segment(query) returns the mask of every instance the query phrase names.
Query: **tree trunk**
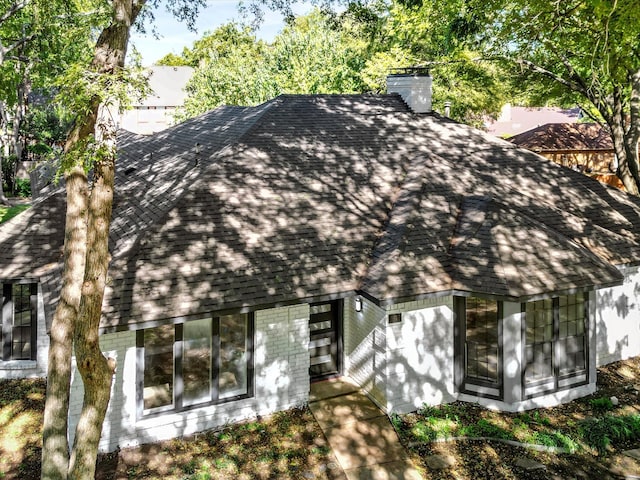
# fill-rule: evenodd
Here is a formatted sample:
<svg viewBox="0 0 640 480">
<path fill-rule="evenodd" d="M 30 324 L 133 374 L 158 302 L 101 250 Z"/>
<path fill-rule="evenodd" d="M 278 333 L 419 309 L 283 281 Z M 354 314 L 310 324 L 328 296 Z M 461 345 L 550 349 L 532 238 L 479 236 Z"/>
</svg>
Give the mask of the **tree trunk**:
<svg viewBox="0 0 640 480">
<path fill-rule="evenodd" d="M 66 152 L 85 148 L 91 135 L 95 135 L 97 156 L 93 166 L 92 187 L 86 203 L 86 233 L 77 252 L 83 259 L 79 283 L 74 275 L 73 293 L 80 296 L 70 309 L 66 297 L 61 298 L 59 321 L 52 330 L 52 349 L 61 356 L 49 363 L 48 391 L 54 392 L 55 401 L 48 402 L 49 410 L 45 418 L 45 445 L 43 449 L 42 479 L 93 479 L 100 436 L 109 401 L 115 362 L 104 357 L 99 347 L 99 325 L 109 260 L 108 242 L 113 200 L 116 152 L 116 127 L 107 111 L 101 104 L 105 100 L 95 97 L 92 101 L 87 114 L 77 122 L 67 141 Z M 124 65 L 130 29 L 145 1 L 113 0 L 113 15 L 111 23 L 98 38 L 91 67 L 93 71 L 102 75 L 117 75 Z M 77 365 L 84 385 L 84 399 L 70 457 L 66 441 L 69 392 L 71 334 L 73 338 Z M 78 202 L 79 193 L 68 185 L 69 209 Z M 68 213 L 66 228 L 68 235 L 74 230 Z M 65 281 L 71 284 L 65 262 Z M 64 249 L 71 250 L 70 241 Z"/>
<path fill-rule="evenodd" d="M 112 380 L 115 369 L 115 361 L 104 357 L 100 349 L 99 340 L 99 324 L 101 317 L 103 299 L 109 262 L 108 241 L 113 199 L 116 154 L 115 147 L 116 126 L 110 120 L 106 107 L 101 106 L 97 130 L 104 136 L 97 141 L 108 148 L 94 162 L 93 185 L 89 199 L 86 265 L 79 313 L 75 327 L 74 343 L 77 365 L 84 384 L 84 395 L 83 406 L 76 430 L 74 443 L 70 461 L 70 479 L 93 479 L 95 474 L 95 464 L 102 427 L 109 401 Z"/>
<path fill-rule="evenodd" d="M 8 116 L 6 110 L 6 103 L 0 100 L 0 145 L 2 146 L 2 150 L 0 152 L 0 162 L 2 158 L 9 155 L 8 142 L 9 135 L 8 130 L 9 123 L 8 120 Z M 3 179 L 2 170 L 0 164 L 0 204 L 6 205 L 8 202 L 5 196 L 3 188 Z"/>
<path fill-rule="evenodd" d="M 620 88 L 616 86 L 613 91 L 611 108 L 612 107 L 611 113 L 607 112 L 601 112 L 610 127 L 614 149 L 618 162 L 617 175 L 623 183 L 627 192 L 638 196 L 640 183 L 638 157 L 637 148 L 629 149 L 629 140 L 628 136 L 632 129 L 627 128 L 627 124 L 630 120 L 625 115 Z"/>
<path fill-rule="evenodd" d="M 93 168 L 93 184 L 89 200 L 86 262 L 79 314 L 75 325 L 74 344 L 77 364 L 84 386 L 84 398 L 70 459 L 69 478 L 75 480 L 92 480 L 95 475 L 96 460 L 101 432 L 109 401 L 112 381 L 115 370 L 115 361 L 104 357 L 99 346 L 99 325 L 110 257 L 108 247 L 110 225 L 112 212 L 116 157 L 116 126 L 106 104 L 99 105 L 100 99 L 93 99 L 93 110 L 97 115 L 87 119 L 86 126 L 92 126 L 95 132 L 96 144 L 100 146 Z M 98 39 L 92 64 L 93 70 L 105 75 L 117 75 L 124 65 L 131 27 L 144 2 L 138 2 L 135 8 L 130 0 L 114 0 L 112 24 L 102 32 Z"/>
<path fill-rule="evenodd" d="M 86 241 L 87 187 L 87 179 L 82 167 L 75 167 L 65 177 L 67 197 L 67 204 L 64 255 L 64 266 L 60 299 L 55 312 L 51 326 L 48 359 L 47 390 L 44 417 L 41 479 L 63 480 L 67 478 L 69 458 L 69 451 L 67 435 L 68 425 L 69 390 L 71 377 L 71 361 L 73 345 L 73 325 L 78 314 L 85 263 Z"/>
</svg>

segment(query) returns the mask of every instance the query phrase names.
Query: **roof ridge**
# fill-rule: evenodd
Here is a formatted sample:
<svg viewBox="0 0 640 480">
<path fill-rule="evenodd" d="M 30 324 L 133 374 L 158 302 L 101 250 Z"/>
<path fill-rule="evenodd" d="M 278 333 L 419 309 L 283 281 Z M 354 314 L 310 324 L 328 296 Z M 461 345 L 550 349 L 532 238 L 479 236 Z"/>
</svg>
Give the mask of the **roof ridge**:
<svg viewBox="0 0 640 480">
<path fill-rule="evenodd" d="M 257 127 L 258 123 L 266 114 L 272 110 L 278 105 L 283 103 L 283 97 L 286 95 L 280 95 L 276 97 L 252 108 L 256 109 L 258 113 L 255 118 L 248 122 L 246 129 L 244 129 L 243 133 L 238 136 L 234 142 L 230 143 L 229 147 L 234 148 L 238 144 L 252 132 Z"/>
<path fill-rule="evenodd" d="M 398 184 L 398 192 L 388 211 L 387 221 L 381 227 L 371 250 L 369 263 L 359 281 L 359 289 L 363 288 L 364 283 L 370 280 L 370 275 L 375 269 L 377 265 L 376 260 L 398 248 L 401 243 L 408 226 L 407 221 L 414 213 L 420 201 L 420 196 L 427 178 L 426 171 L 428 167 L 425 156 L 434 155 L 431 153 L 421 152 L 410 161 L 407 167 L 405 176 Z"/>
</svg>

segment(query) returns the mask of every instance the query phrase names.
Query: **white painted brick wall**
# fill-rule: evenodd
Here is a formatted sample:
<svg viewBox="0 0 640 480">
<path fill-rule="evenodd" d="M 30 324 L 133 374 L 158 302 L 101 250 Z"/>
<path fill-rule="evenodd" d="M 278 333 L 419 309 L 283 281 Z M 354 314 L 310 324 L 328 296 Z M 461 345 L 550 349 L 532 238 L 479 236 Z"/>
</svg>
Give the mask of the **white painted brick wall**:
<svg viewBox="0 0 640 480">
<path fill-rule="evenodd" d="M 602 365 L 634 356 L 640 355 L 640 267 L 620 268 L 625 277 L 624 284 L 616 287 L 598 290 L 596 294 L 596 326 L 597 364 Z"/>
<path fill-rule="evenodd" d="M 384 332 L 381 328 L 385 321 L 385 311 L 374 304 L 363 298 L 363 308 L 361 312 L 355 312 L 354 297 L 345 299 L 344 318 L 344 353 L 345 359 L 344 372 L 373 397 L 383 408 L 386 403 L 384 396 L 384 389 L 380 390 L 380 384 L 384 382 L 386 356 L 384 349 L 376 351 L 375 344 L 384 344 Z"/>
<path fill-rule="evenodd" d="M 454 382 L 454 336 L 453 301 L 452 297 L 441 297 L 391 305 L 386 313 L 403 313 L 402 322 L 393 324 L 387 326 L 387 410 L 397 412 L 407 412 L 415 410 L 424 404 L 435 405 L 454 401 L 456 397 Z"/>
<path fill-rule="evenodd" d="M 106 334 L 101 337 L 101 347 L 105 353 L 117 360 L 117 368 L 110 402 L 100 444 L 100 451 L 112 451 L 118 447 L 127 447 L 186 435 L 290 408 L 307 402 L 309 393 L 309 360 L 308 349 L 309 335 L 308 328 L 309 308 L 307 304 L 259 311 L 255 313 L 254 397 L 207 407 L 197 408 L 181 413 L 170 413 L 150 418 L 136 419 L 136 397 L 135 332 L 123 332 Z M 71 392 L 70 431 L 75 429 L 82 403 L 83 387 L 78 373 L 75 369 Z"/>
</svg>

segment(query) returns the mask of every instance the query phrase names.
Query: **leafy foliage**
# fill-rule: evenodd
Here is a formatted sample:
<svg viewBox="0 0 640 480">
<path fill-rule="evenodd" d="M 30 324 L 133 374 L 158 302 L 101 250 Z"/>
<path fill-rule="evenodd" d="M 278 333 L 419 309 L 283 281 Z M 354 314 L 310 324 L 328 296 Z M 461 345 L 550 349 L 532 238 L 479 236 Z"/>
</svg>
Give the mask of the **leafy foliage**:
<svg viewBox="0 0 640 480">
<path fill-rule="evenodd" d="M 185 49 L 182 55 L 183 63 L 194 66 L 196 70 L 187 88 L 188 96 L 180 118 L 191 117 L 221 105 L 256 105 L 283 93 L 350 93 L 362 91 L 364 87 L 359 75 L 364 63 L 359 47 L 346 35 L 346 31 L 335 18 L 316 10 L 309 15 L 291 20 L 289 24 L 270 46 L 257 40 L 250 29 L 233 23 L 225 25 L 194 43 L 193 49 Z M 179 62 L 174 58 L 164 58 L 163 62 Z"/>
<path fill-rule="evenodd" d="M 338 15 L 316 10 L 305 16 L 292 19 L 270 46 L 256 40 L 251 31 L 230 23 L 194 43 L 193 49 L 185 49 L 181 57 L 165 57 L 162 62 L 169 64 L 183 63 L 196 67 L 196 72 L 188 88 L 189 95 L 182 118 L 190 117 L 223 104 L 255 105 L 282 93 L 341 93 L 384 92 L 386 76 L 394 69 L 419 64 L 428 64 L 434 72 L 434 107 L 443 112 L 445 102 L 452 102 L 451 116 L 479 126 L 486 116 L 496 116 L 508 90 L 502 72 L 496 64 L 480 61 L 479 54 L 468 49 L 466 39 L 479 27 L 471 14 L 464 16 L 453 6 L 446 7 L 437 2 L 425 2 L 417 7 L 395 2 L 388 6 L 381 4 L 353 4 L 343 13 Z"/>
<path fill-rule="evenodd" d="M 600 452 L 605 452 L 610 446 L 629 441 L 637 442 L 640 438 L 640 415 L 630 415 L 616 416 L 609 414 L 603 417 L 590 419 L 584 421 L 581 426 L 581 432 L 586 443 Z"/>
<path fill-rule="evenodd" d="M 578 104 L 593 117 L 606 123 L 611 131 L 619 164 L 618 174 L 629 192 L 637 193 L 640 182 L 638 171 L 638 142 L 640 138 L 640 96 L 631 94 L 640 90 L 640 43 L 637 38 L 640 27 L 637 0 L 569 0 L 560 2 L 545 0 L 490 0 L 477 6 L 485 13 L 484 22 L 486 28 L 479 36 L 483 50 L 490 56 L 504 60 L 509 67 L 522 97 L 536 103 Z"/>
<path fill-rule="evenodd" d="M 590 404 L 594 412 L 602 413 L 613 409 L 615 407 L 609 397 L 602 397 L 600 398 L 595 398 L 590 400 Z"/>
</svg>

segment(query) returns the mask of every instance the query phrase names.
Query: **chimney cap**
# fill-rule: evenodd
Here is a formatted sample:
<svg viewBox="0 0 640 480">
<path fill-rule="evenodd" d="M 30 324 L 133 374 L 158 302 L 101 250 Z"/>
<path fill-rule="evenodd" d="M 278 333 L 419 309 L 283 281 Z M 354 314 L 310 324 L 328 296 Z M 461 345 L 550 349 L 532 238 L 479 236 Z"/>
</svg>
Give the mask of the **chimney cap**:
<svg viewBox="0 0 640 480">
<path fill-rule="evenodd" d="M 415 76 L 430 76 L 428 67 L 413 66 L 411 67 L 393 68 L 388 76 L 406 76 L 410 75 Z"/>
</svg>

